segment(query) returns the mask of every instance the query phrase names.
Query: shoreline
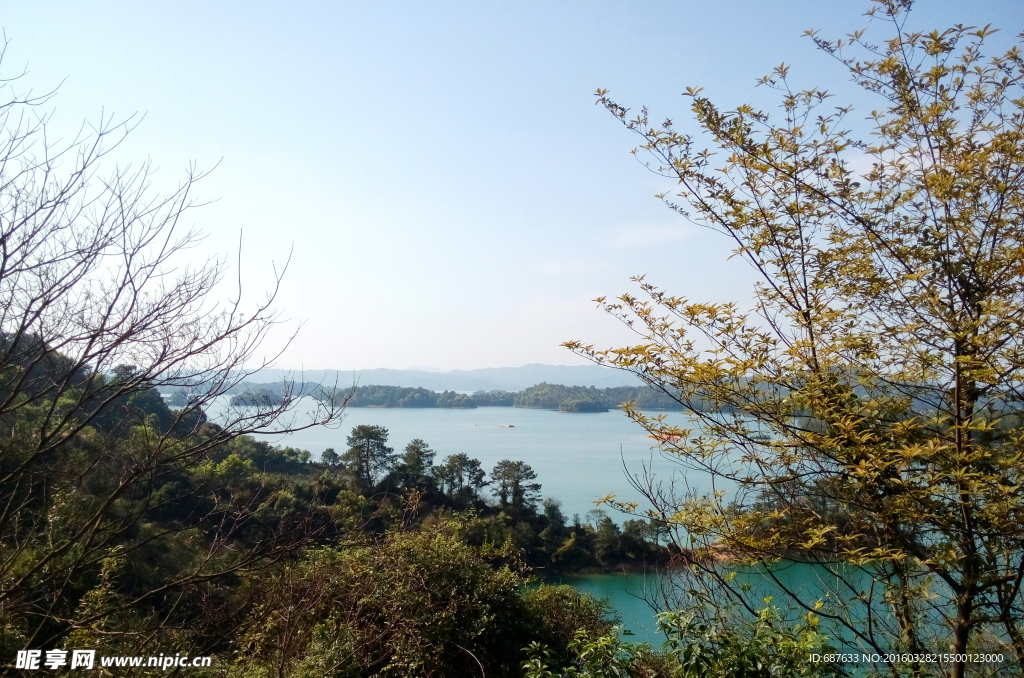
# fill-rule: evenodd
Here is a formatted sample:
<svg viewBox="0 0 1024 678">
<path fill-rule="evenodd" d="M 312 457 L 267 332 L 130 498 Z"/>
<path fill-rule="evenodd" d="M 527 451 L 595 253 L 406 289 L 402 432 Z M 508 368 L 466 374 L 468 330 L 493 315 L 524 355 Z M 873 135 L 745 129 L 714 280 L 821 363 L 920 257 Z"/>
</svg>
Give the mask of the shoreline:
<svg viewBox="0 0 1024 678">
<path fill-rule="evenodd" d="M 662 569 L 679 569 L 669 561 L 660 565 L 656 563 L 652 564 L 622 563 L 612 566 L 589 566 L 584 568 L 567 570 L 543 570 L 539 568 L 533 568 L 532 574 L 542 580 L 561 577 L 587 576 L 601 574 L 616 574 L 647 573 Z"/>
</svg>

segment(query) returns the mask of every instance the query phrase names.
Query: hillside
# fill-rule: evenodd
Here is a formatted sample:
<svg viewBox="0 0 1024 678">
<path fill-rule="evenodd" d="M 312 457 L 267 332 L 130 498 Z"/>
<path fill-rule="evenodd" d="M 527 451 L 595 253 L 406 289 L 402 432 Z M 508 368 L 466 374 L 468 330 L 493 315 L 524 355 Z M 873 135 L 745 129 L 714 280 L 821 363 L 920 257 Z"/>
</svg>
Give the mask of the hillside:
<svg viewBox="0 0 1024 678">
<path fill-rule="evenodd" d="M 332 389 L 309 383 L 289 389 L 286 383 L 256 383 L 244 382 L 231 390 L 233 406 L 279 406 L 285 402 L 285 391 L 289 390 L 294 395 L 309 395 L 315 398 L 331 400 L 335 406 L 402 408 L 445 408 L 514 407 L 537 409 L 555 409 L 565 412 L 603 412 L 620 406 L 627 401 L 634 401 L 641 410 L 679 410 L 681 405 L 667 394 L 644 386 L 634 387 L 628 386 L 601 388 L 542 383 L 514 392 L 500 390 L 478 391 L 470 395 L 447 390 L 438 392 L 418 387 L 371 385 Z M 173 406 L 180 407 L 188 403 L 185 391 L 176 391 L 168 402 Z"/>
<path fill-rule="evenodd" d="M 306 370 L 264 369 L 248 377 L 246 381 L 257 383 L 279 382 L 287 378 L 296 382 L 311 382 L 330 387 L 347 388 L 354 384 L 411 387 L 440 391 L 446 390 L 467 392 L 500 390 L 507 391 L 520 391 L 540 383 L 560 384 L 568 386 L 593 386 L 599 388 L 640 385 L 639 381 L 630 373 L 592 365 L 569 366 L 565 365 L 528 364 L 518 367 L 506 367 L 436 372 L 421 370 L 368 369 L 360 370 Z"/>
</svg>

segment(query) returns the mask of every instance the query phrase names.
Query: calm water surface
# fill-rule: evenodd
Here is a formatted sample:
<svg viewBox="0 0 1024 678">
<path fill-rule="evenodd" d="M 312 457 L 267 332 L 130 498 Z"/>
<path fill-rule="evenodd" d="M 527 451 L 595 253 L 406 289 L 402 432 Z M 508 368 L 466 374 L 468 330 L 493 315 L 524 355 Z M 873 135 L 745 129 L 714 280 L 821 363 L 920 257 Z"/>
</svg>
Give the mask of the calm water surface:
<svg viewBox="0 0 1024 678">
<path fill-rule="evenodd" d="M 333 448 L 340 453 L 347 449 L 346 436 L 357 425 L 379 425 L 388 428 L 391 446 L 398 452 L 413 438 L 424 439 L 437 453 L 436 464 L 449 454 L 464 453 L 479 460 L 488 472 L 501 459 L 523 460 L 537 472 L 542 495 L 562 501 L 562 511 L 571 522 L 574 513 L 583 517 L 600 498 L 613 493 L 621 500 L 637 501 L 646 508 L 645 499 L 628 484 L 624 470 L 640 474 L 646 464 L 664 479 L 680 468 L 659 454 L 652 439 L 620 411 L 584 414 L 502 407 L 486 407 L 473 409 L 411 408 L 348 408 L 341 424 L 333 428 L 317 427 L 286 435 L 256 436 L 271 443 L 307 449 L 316 460 L 324 449 Z M 642 573 L 567 576 L 551 583 L 567 583 L 587 593 L 607 598 L 622 618 L 623 627 L 635 634 L 627 640 L 660 646 L 665 637 L 658 635 L 655 614 L 643 599 L 643 591 L 650 583 Z M 710 489 L 708 476 L 690 471 L 685 478 L 691 488 Z M 295 422 L 300 422 L 314 402 L 304 397 L 295 413 Z M 667 414 L 667 423 L 686 426 L 690 419 L 681 414 Z M 624 517 L 610 512 L 611 517 L 621 523 Z"/>
<path fill-rule="evenodd" d="M 618 612 L 622 620 L 622 631 L 631 631 L 633 635 L 623 637 L 630 642 L 646 642 L 659 649 L 666 639 L 663 633 L 658 633 L 656 613 L 644 598 L 646 593 L 652 593 L 646 597 L 660 601 L 661 586 L 664 581 L 663 575 L 637 573 L 615 573 L 552 577 L 546 583 L 571 585 L 583 592 L 608 599 L 612 608 Z M 800 593 L 803 600 L 816 600 L 835 587 L 825 568 L 802 563 L 781 562 L 772 566 L 772 573 L 787 589 Z M 774 605 L 785 611 L 789 607 L 788 598 L 758 569 L 740 567 L 737 571 L 736 584 L 748 583 L 751 587 L 750 601 L 763 607 L 763 598 L 772 596 Z M 864 579 L 867 575 L 851 568 L 844 576 L 855 581 Z M 797 616 L 803 616 L 803 611 L 796 611 Z"/>
<path fill-rule="evenodd" d="M 583 517 L 601 497 L 614 493 L 619 499 L 636 501 L 646 508 L 645 500 L 628 483 L 624 470 L 639 474 L 646 463 L 663 480 L 683 470 L 659 454 L 653 440 L 621 412 L 582 414 L 513 408 L 479 408 L 466 410 L 433 408 L 349 408 L 341 424 L 333 428 L 318 427 L 283 436 L 260 436 L 269 442 L 306 449 L 316 458 L 328 447 L 344 452 L 348 433 L 357 425 L 380 425 L 389 429 L 391 446 L 398 452 L 413 438 L 424 439 L 437 453 L 437 463 L 449 454 L 463 453 L 480 460 L 488 472 L 501 459 L 523 460 L 537 472 L 543 496 L 558 498 L 569 521 L 576 512 Z M 551 583 L 567 583 L 587 593 L 606 598 L 621 617 L 623 629 L 634 633 L 625 640 L 650 643 L 659 648 L 665 637 L 658 633 L 655 613 L 643 598 L 645 589 L 657 589 L 659 581 L 641 573 L 613 573 L 561 577 Z M 824 569 L 802 564 L 781 563 L 773 567 L 774 574 L 790 588 L 807 590 L 807 598 L 815 598 L 826 589 L 820 577 L 828 576 Z M 776 595 L 775 603 L 785 607 L 785 601 L 764 576 L 749 570 L 737 575 L 751 584 L 755 599 Z M 687 471 L 685 481 L 691 488 L 706 491 L 711 489 L 708 475 Z M 668 414 L 668 423 L 684 427 L 692 424 L 683 414 Z M 303 398 L 295 414 L 297 422 L 315 402 Z M 620 524 L 624 516 L 610 513 Z"/>
<path fill-rule="evenodd" d="M 536 471 L 543 496 L 559 499 L 568 521 L 577 512 L 582 518 L 601 497 L 614 493 L 619 499 L 642 501 L 642 497 L 626 481 L 624 466 L 634 473 L 641 472 L 645 463 L 652 466 L 659 475 L 668 476 L 676 465 L 660 457 L 647 433 L 619 411 L 585 414 L 515 408 L 484 407 L 472 409 L 412 408 L 349 408 L 340 426 L 333 429 L 318 427 L 283 436 L 258 436 L 270 442 L 309 450 L 316 461 L 325 448 L 334 448 L 339 454 L 347 448 L 346 437 L 356 425 L 379 425 L 387 428 L 390 435 L 389 443 L 398 452 L 415 437 L 426 441 L 437 453 L 436 464 L 449 454 L 463 453 L 480 460 L 487 472 L 501 459 L 522 460 Z M 692 486 L 707 486 L 707 479 L 691 472 L 686 479 Z M 668 421 L 683 426 L 688 420 L 683 414 L 668 414 Z M 301 420 L 302 410 L 295 415 Z"/>
<path fill-rule="evenodd" d="M 647 643 L 658 649 L 665 640 L 664 635 L 657 632 L 657 622 L 656 613 L 644 598 L 645 590 L 649 587 L 657 588 L 658 576 L 635 573 L 608 573 L 558 577 L 547 579 L 546 584 L 569 584 L 581 592 L 608 599 L 610 606 L 621 616 L 621 631 L 632 633 L 622 638 L 628 642 Z"/>
</svg>

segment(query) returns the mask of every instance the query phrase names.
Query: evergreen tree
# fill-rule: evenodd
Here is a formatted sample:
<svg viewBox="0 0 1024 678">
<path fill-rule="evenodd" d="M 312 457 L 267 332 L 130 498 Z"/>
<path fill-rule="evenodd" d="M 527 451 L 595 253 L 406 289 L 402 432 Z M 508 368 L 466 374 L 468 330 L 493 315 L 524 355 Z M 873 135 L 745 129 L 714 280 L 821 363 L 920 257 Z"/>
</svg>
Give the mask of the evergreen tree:
<svg viewBox="0 0 1024 678">
<path fill-rule="evenodd" d="M 491 476 L 495 485 L 493 492 L 503 509 L 510 509 L 514 514 L 519 515 L 534 511 L 542 484 L 533 482 L 538 477 L 530 466 L 521 461 L 502 460 L 497 463 L 492 471 Z"/>
<path fill-rule="evenodd" d="M 388 432 L 385 427 L 373 425 L 361 425 L 354 428 L 347 438 L 348 450 L 340 457 L 354 481 L 363 489 L 373 488 L 380 478 L 391 469 L 395 461 L 394 449 L 387 446 Z"/>
<path fill-rule="evenodd" d="M 396 470 L 403 488 L 424 488 L 433 481 L 433 461 L 436 454 L 422 439 L 414 439 L 406 447 L 397 465 Z"/>
<path fill-rule="evenodd" d="M 327 465 L 334 466 L 340 464 L 341 458 L 333 448 L 326 448 L 321 454 L 321 463 Z"/>
<path fill-rule="evenodd" d="M 485 480 L 486 474 L 483 470 L 479 460 L 473 459 L 463 453 L 447 456 L 441 466 L 437 468 L 435 475 L 442 487 L 443 491 L 458 502 L 466 505 L 479 499 L 481 489 L 491 483 Z"/>
</svg>

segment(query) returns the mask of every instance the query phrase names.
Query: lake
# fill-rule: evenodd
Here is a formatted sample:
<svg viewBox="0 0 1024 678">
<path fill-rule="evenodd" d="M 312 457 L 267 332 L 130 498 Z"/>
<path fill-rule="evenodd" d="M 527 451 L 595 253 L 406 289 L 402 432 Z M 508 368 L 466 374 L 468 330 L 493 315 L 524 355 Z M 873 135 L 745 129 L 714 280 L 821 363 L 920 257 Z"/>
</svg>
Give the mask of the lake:
<svg viewBox="0 0 1024 678">
<path fill-rule="evenodd" d="M 388 428 L 391 446 L 398 452 L 413 438 L 424 439 L 437 453 L 437 463 L 449 454 L 463 453 L 480 460 L 487 472 L 501 459 L 523 460 L 537 472 L 543 495 L 561 500 L 563 513 L 570 521 L 574 513 L 583 518 L 599 498 L 614 493 L 621 500 L 637 501 L 646 508 L 645 500 L 626 480 L 625 469 L 639 474 L 646 463 L 663 480 L 681 468 L 661 456 L 646 432 L 619 411 L 586 414 L 514 408 L 483 407 L 472 409 L 416 408 L 349 408 L 341 424 L 333 428 L 318 427 L 282 436 L 258 436 L 266 441 L 309 450 L 315 460 L 328 447 L 344 452 L 348 433 L 356 425 L 379 425 Z M 559 577 L 550 582 L 569 584 L 586 593 L 608 598 L 613 608 L 622 616 L 623 627 L 635 634 L 625 640 L 650 643 L 659 648 L 665 637 L 657 633 L 655 613 L 643 599 L 643 590 L 659 580 L 646 579 L 643 573 L 611 573 Z M 828 575 L 823 569 L 797 563 L 780 563 L 772 567 L 776 576 L 792 589 L 806 588 L 812 600 L 826 589 L 820 578 Z M 779 593 L 762 577 L 751 571 L 738 573 L 739 581 L 746 580 L 752 585 L 756 598 Z M 686 475 L 687 484 L 693 489 L 710 490 L 710 477 L 689 470 Z M 684 414 L 667 414 L 667 423 L 683 427 L 694 425 Z M 304 397 L 296 410 L 296 422 L 316 403 Z M 611 517 L 621 523 L 624 517 L 609 511 Z M 786 607 L 782 595 L 775 602 Z"/>
<path fill-rule="evenodd" d="M 544 582 L 551 584 L 568 584 L 580 591 L 601 598 L 607 598 L 611 606 L 621 617 L 621 630 L 632 633 L 622 638 L 629 642 L 646 642 L 658 649 L 665 640 L 664 635 L 657 632 L 657 622 L 656 613 L 644 599 L 644 590 L 649 586 L 657 586 L 658 578 L 641 572 L 621 573 L 570 575 L 549 578 Z"/>
<path fill-rule="evenodd" d="M 633 636 L 624 636 L 624 640 L 631 642 L 646 642 L 658 649 L 665 640 L 664 634 L 657 632 L 656 613 L 644 598 L 645 592 L 649 593 L 648 598 L 659 600 L 664 576 L 639 572 L 611 573 L 561 576 L 548 578 L 545 583 L 570 585 L 583 592 L 608 599 L 611 607 L 621 615 L 623 631 L 630 631 Z M 801 598 L 808 600 L 820 599 L 830 589 L 836 589 L 834 580 L 825 568 L 804 563 L 782 561 L 771 566 L 772 573 L 787 589 L 801 593 Z M 736 568 L 736 582 L 739 586 L 745 583 L 751 587 L 749 599 L 760 608 L 765 597 L 772 596 L 774 605 L 785 611 L 789 606 L 788 598 L 763 574 L 763 569 L 750 567 Z M 843 571 L 844 577 L 853 581 L 863 581 L 867 574 L 852 567 Z M 798 609 L 795 614 L 802 617 L 804 613 Z M 847 640 L 846 634 L 840 634 Z"/>
<path fill-rule="evenodd" d="M 582 519 L 601 497 L 614 493 L 619 499 L 636 501 L 645 508 L 644 498 L 628 483 L 624 472 L 642 473 L 645 464 L 664 478 L 679 468 L 659 454 L 653 440 L 619 410 L 588 414 L 504 407 L 484 407 L 473 409 L 415 408 L 348 408 L 341 424 L 335 428 L 317 427 L 286 435 L 256 436 L 272 443 L 307 449 L 316 460 L 324 449 L 333 448 L 340 453 L 347 448 L 346 437 L 356 425 L 380 425 L 389 429 L 389 444 L 399 452 L 412 438 L 424 439 L 437 453 L 436 464 L 449 454 L 464 453 L 479 460 L 488 472 L 501 459 L 522 460 L 537 472 L 543 496 L 559 499 L 568 520 L 578 513 Z M 588 593 L 607 598 L 622 617 L 624 627 L 636 634 L 627 640 L 651 643 L 659 648 L 664 638 L 657 634 L 655 614 L 640 597 L 644 585 L 643 573 L 626 575 L 613 573 L 564 577 L 560 580 Z M 708 476 L 691 472 L 686 477 L 691 487 L 708 488 Z M 302 398 L 296 411 L 297 422 L 313 407 L 313 400 Z M 689 420 L 684 414 L 667 414 L 668 423 L 685 426 Z M 624 517 L 609 511 L 609 516 L 621 523 Z"/>
<path fill-rule="evenodd" d="M 449 454 L 463 453 L 480 460 L 487 472 L 501 459 L 521 460 L 530 465 L 537 474 L 543 496 L 562 501 L 562 511 L 570 521 L 576 512 L 583 518 L 601 497 L 614 493 L 621 499 L 643 502 L 641 496 L 628 484 L 623 465 L 634 473 L 641 472 L 645 463 L 661 475 L 671 474 L 674 464 L 659 455 L 652 439 L 620 411 L 586 414 L 504 407 L 482 407 L 473 409 L 417 408 L 348 408 L 342 423 L 333 429 L 318 427 L 282 436 L 256 436 L 269 442 L 309 450 L 316 461 L 324 449 L 333 448 L 340 453 L 347 449 L 346 438 L 356 425 L 381 425 L 389 430 L 389 444 L 399 453 L 411 439 L 421 438 L 437 452 L 436 464 Z M 686 479 L 694 486 L 705 486 L 707 479 L 691 472 Z M 689 419 L 681 414 L 668 414 L 668 422 L 684 426 Z M 309 398 L 303 398 L 296 413 L 298 422 L 302 420 L 303 410 L 312 406 Z M 622 517 L 611 515 L 620 522 Z"/>
</svg>

